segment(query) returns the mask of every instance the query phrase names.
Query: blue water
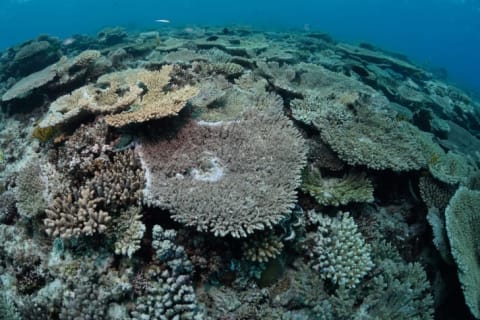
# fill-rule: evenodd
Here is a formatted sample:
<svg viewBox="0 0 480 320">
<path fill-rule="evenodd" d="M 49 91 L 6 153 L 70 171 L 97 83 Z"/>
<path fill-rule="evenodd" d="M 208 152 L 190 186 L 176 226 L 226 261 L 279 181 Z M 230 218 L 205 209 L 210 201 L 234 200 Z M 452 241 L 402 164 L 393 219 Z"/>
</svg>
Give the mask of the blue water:
<svg viewBox="0 0 480 320">
<path fill-rule="evenodd" d="M 64 37 L 80 33 L 94 33 L 105 26 L 119 25 L 132 28 L 162 28 L 154 19 L 170 19 L 173 26 L 240 24 L 272 29 L 285 28 L 317 30 L 328 32 L 336 39 L 355 43 L 368 42 L 386 49 L 403 53 L 419 64 L 430 67 L 443 67 L 447 69 L 450 81 L 476 93 L 480 94 L 480 0 L 321 0 L 272 1 L 248 0 L 236 1 L 214 0 L 204 1 L 180 0 L 0 0 L 0 49 L 31 38 L 43 33 Z"/>
</svg>

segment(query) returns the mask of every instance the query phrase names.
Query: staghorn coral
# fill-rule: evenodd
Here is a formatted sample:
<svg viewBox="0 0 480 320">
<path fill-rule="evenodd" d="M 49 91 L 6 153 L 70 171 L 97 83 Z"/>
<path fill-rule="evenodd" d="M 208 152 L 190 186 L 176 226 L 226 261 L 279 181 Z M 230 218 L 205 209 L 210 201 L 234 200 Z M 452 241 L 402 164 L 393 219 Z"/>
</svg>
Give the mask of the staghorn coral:
<svg viewBox="0 0 480 320">
<path fill-rule="evenodd" d="M 478 231 L 480 227 L 480 191 L 476 191 L 470 190 L 464 187 L 460 187 L 450 201 L 445 211 L 446 229 L 451 248 L 451 252 L 457 266 L 457 271 L 464 295 L 466 304 L 475 318 L 480 318 L 480 295 L 479 291 L 480 285 L 480 262 L 478 258 L 480 243 L 480 235 Z"/>
<path fill-rule="evenodd" d="M 295 190 L 299 183 L 301 170 L 304 166 L 306 149 L 305 144 L 296 130 L 288 120 L 282 116 L 271 117 L 251 115 L 245 119 L 237 122 L 215 124 L 190 122 L 180 129 L 173 139 L 164 139 L 154 143 L 143 142 L 137 149 L 145 169 L 147 185 L 144 194 L 146 203 L 151 206 L 155 206 L 172 210 L 174 220 L 196 228 L 200 231 L 207 231 L 219 236 L 245 237 L 255 231 L 270 228 L 281 221 L 292 208 L 296 198 Z"/>
<path fill-rule="evenodd" d="M 53 203 L 45 210 L 47 217 L 44 221 L 46 228 L 45 230 L 48 235 L 55 237 L 69 238 L 84 235 L 91 235 L 105 232 L 111 219 L 108 213 L 98 208 L 100 204 L 104 202 L 104 199 L 96 197 L 94 189 L 85 186 L 79 188 L 71 187 L 66 190 L 53 199 Z"/>
<path fill-rule="evenodd" d="M 269 233 L 265 233 L 255 234 L 251 237 L 247 238 L 242 245 L 243 256 L 249 261 L 259 263 L 267 263 L 269 260 L 274 259 L 281 254 L 284 246 L 280 238 L 270 231 Z"/>
<path fill-rule="evenodd" d="M 114 236 L 116 240 L 114 245 L 116 254 L 124 255 L 130 258 L 140 247 L 142 239 L 146 229 L 145 225 L 141 221 L 142 216 L 141 213 L 141 209 L 137 207 L 130 207 L 129 209 L 121 213 L 115 222 L 115 227 L 113 228 Z"/>
<path fill-rule="evenodd" d="M 341 288 L 355 288 L 360 282 L 363 277 L 374 267 L 374 263 L 372 262 L 370 245 L 366 244 L 362 236 L 358 231 L 354 220 L 350 217 L 348 212 L 344 213 L 340 212 L 335 219 L 322 215 L 317 216 L 318 229 L 315 238 L 315 243 L 312 255 L 314 261 L 312 266 L 314 270 L 318 271 L 323 279 L 328 279 Z"/>
<path fill-rule="evenodd" d="M 373 195 L 374 190 L 371 181 L 367 178 L 365 173 L 349 173 L 341 178 L 329 178 L 323 177 L 319 169 L 310 165 L 304 170 L 302 188 L 305 191 L 315 198 L 320 205 L 331 205 L 336 206 L 345 205 L 354 202 L 371 202 L 374 200 Z"/>
</svg>

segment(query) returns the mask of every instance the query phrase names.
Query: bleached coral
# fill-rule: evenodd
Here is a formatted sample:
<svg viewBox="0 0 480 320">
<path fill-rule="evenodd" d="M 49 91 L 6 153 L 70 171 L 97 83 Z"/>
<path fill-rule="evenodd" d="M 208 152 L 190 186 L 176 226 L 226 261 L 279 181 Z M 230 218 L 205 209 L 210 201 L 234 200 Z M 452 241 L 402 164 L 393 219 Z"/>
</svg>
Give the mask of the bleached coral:
<svg viewBox="0 0 480 320">
<path fill-rule="evenodd" d="M 200 231 L 207 231 L 219 236 L 245 237 L 257 230 L 267 229 L 280 222 L 293 207 L 296 197 L 295 189 L 300 184 L 300 174 L 305 162 L 306 147 L 300 135 L 288 120 L 282 116 L 270 117 L 253 115 L 242 121 L 210 125 L 191 122 L 181 128 L 173 139 L 162 139 L 155 143 L 143 143 L 136 149 L 146 170 L 147 184 L 144 194 L 147 204 L 172 210 L 174 219 L 189 226 L 194 226 Z M 214 171 L 221 172 L 216 179 L 199 179 L 198 176 L 211 175 Z"/>
<path fill-rule="evenodd" d="M 315 239 L 315 244 L 313 250 L 313 256 L 314 260 L 313 265 L 314 270 L 318 271 L 323 279 L 328 279 L 341 287 L 348 288 L 353 288 L 360 283 L 361 279 L 375 266 L 372 261 L 370 245 L 366 244 L 361 234 L 358 230 L 355 221 L 350 217 L 348 212 L 344 213 L 340 212 L 335 219 L 328 216 L 318 215 L 317 218 L 318 228 Z"/>
</svg>

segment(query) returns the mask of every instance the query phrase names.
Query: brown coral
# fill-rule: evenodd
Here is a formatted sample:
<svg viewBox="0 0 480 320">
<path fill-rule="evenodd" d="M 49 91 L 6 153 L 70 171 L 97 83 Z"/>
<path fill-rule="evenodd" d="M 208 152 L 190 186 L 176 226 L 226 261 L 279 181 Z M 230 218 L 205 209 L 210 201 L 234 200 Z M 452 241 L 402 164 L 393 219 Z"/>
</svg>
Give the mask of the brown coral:
<svg viewBox="0 0 480 320">
<path fill-rule="evenodd" d="M 171 209 L 174 213 L 173 219 L 190 226 L 194 226 L 200 231 L 208 231 L 220 236 L 245 237 L 255 231 L 270 228 L 281 221 L 291 209 L 296 199 L 295 189 L 299 186 L 301 171 L 304 165 L 306 156 L 306 147 L 301 137 L 289 120 L 282 116 L 271 117 L 251 115 L 242 121 L 216 124 L 190 122 L 179 131 L 174 139 L 164 139 L 154 143 L 144 143 L 137 148 L 147 173 L 147 187 L 144 194 L 148 205 Z"/>
</svg>

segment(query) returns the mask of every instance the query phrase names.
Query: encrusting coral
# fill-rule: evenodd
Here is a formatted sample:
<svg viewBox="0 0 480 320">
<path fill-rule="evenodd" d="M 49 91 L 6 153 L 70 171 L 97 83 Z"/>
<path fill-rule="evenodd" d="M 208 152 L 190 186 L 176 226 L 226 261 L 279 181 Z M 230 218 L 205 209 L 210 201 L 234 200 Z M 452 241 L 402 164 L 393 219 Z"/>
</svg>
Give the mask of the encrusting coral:
<svg viewBox="0 0 480 320">
<path fill-rule="evenodd" d="M 200 231 L 207 231 L 219 236 L 245 237 L 257 230 L 267 229 L 280 222 L 293 207 L 296 197 L 295 189 L 300 184 L 300 174 L 305 162 L 306 147 L 301 137 L 289 120 L 282 116 L 270 117 L 250 114 L 246 119 L 235 122 L 214 124 L 195 122 L 188 123 L 179 130 L 174 138 L 142 143 L 136 148 L 146 172 L 146 188 L 144 193 L 146 204 L 172 210 L 174 219 L 188 226 L 196 227 Z"/>
</svg>

